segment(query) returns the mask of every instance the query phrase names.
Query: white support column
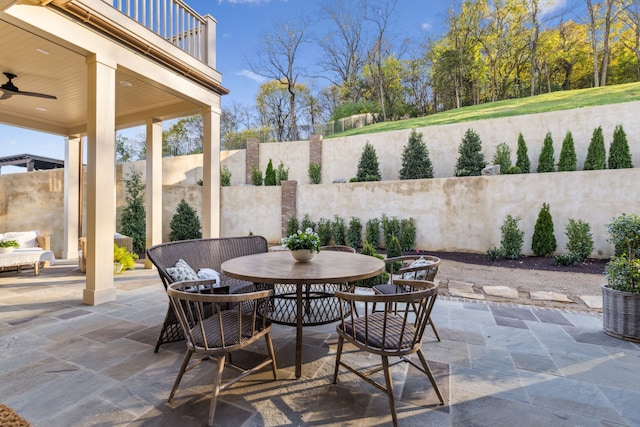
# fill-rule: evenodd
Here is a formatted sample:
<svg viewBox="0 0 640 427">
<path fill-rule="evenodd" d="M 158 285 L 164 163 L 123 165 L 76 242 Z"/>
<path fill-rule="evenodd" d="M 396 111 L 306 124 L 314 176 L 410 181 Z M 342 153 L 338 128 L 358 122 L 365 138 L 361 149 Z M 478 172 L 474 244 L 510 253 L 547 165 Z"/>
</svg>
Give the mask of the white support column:
<svg viewBox="0 0 640 427">
<path fill-rule="evenodd" d="M 203 192 L 202 198 L 203 230 L 203 237 L 220 237 L 220 113 L 212 108 L 202 109 L 203 123 Z"/>
<path fill-rule="evenodd" d="M 148 120 L 146 124 L 146 214 L 146 248 L 162 243 L 162 122 L 157 120 Z M 153 267 L 149 259 L 145 259 L 145 268 L 149 269 Z"/>
<path fill-rule="evenodd" d="M 62 255 L 62 259 L 73 259 L 78 257 L 78 235 L 81 218 L 79 214 L 80 210 L 81 190 L 81 169 L 82 165 L 81 152 L 81 148 L 82 140 L 80 136 L 71 136 L 66 138 L 65 147 L 64 188 L 64 229 L 63 233 L 64 237 Z"/>
<path fill-rule="evenodd" d="M 87 204 L 87 260 L 86 285 L 83 295 L 83 303 L 90 305 L 95 305 L 116 300 L 113 266 L 113 247 L 116 219 L 115 144 L 115 64 L 105 62 L 105 58 L 92 55 L 87 58 L 88 83 L 87 92 L 87 185 L 86 193 Z"/>
</svg>

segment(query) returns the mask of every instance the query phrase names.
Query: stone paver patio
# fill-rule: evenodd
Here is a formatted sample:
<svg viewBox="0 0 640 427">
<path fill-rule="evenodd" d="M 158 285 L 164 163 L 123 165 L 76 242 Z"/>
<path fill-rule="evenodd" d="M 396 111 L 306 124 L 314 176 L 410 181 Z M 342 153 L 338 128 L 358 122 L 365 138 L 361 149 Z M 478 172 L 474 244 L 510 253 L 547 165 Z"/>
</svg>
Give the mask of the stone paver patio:
<svg viewBox="0 0 640 427">
<path fill-rule="evenodd" d="M 0 272 L 0 402 L 12 407 L 35 426 L 204 426 L 208 410 L 213 364 L 204 364 L 185 375 L 173 403 L 166 401 L 184 352 L 184 342 L 163 345 L 157 354 L 152 351 L 168 302 L 156 271 L 140 269 L 117 276 L 117 301 L 93 307 L 81 304 L 84 275 L 72 263 L 58 263 L 35 277 L 30 273 Z M 583 313 L 471 300 L 439 298 L 432 315 L 443 342 L 437 342 L 428 330 L 425 334 L 424 349 L 447 404 L 440 407 L 427 378 L 405 363 L 392 368 L 400 426 L 640 426 L 640 345 L 612 338 L 602 333 L 602 322 L 598 313 Z M 331 384 L 336 344 L 335 324 L 305 328 L 303 377 L 297 381 L 294 376 L 294 329 L 275 325 L 273 333 L 280 378 L 274 383 L 268 368 L 221 393 L 216 414 L 216 426 L 246 426 L 391 425 L 386 395 L 346 371 L 341 371 L 337 385 Z M 344 355 L 363 367 L 373 364 L 378 358 L 351 351 Z M 248 361 L 264 350 L 262 342 L 248 352 L 234 354 L 234 362 Z"/>
</svg>

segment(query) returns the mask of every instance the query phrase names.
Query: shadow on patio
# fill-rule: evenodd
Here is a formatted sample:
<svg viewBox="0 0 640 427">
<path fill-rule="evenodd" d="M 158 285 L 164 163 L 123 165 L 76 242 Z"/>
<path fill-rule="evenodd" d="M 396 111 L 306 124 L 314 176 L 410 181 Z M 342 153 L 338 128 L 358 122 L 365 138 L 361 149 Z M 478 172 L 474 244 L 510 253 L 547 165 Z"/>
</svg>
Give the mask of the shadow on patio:
<svg viewBox="0 0 640 427">
<path fill-rule="evenodd" d="M 185 348 L 183 342 L 162 345 L 157 354 L 152 351 L 169 302 L 155 270 L 138 269 L 116 277 L 117 301 L 93 307 L 81 304 L 84 276 L 73 262 L 59 262 L 36 277 L 29 271 L 0 273 L 0 402 L 10 406 L 36 426 L 203 426 L 208 415 L 213 364 L 204 364 L 185 375 L 173 402 L 166 403 Z M 441 298 L 437 302 L 432 316 L 443 340 L 437 343 L 430 331 L 425 332 L 424 349 L 447 404 L 440 407 L 427 378 L 404 363 L 392 369 L 400 426 L 441 426 L 640 425 L 640 346 L 604 335 L 598 315 L 493 303 L 473 302 Z M 295 329 L 274 325 L 273 336 L 281 380 L 274 382 L 268 367 L 221 393 L 216 414 L 216 426 L 319 425 L 391 425 L 387 396 L 353 375 L 341 370 L 337 385 L 331 384 L 335 358 L 335 324 L 305 328 L 302 379 L 294 379 Z M 344 357 L 361 366 L 371 365 L 379 359 L 347 348 Z M 264 351 L 262 339 L 250 351 L 234 354 L 234 362 L 241 363 Z"/>
</svg>

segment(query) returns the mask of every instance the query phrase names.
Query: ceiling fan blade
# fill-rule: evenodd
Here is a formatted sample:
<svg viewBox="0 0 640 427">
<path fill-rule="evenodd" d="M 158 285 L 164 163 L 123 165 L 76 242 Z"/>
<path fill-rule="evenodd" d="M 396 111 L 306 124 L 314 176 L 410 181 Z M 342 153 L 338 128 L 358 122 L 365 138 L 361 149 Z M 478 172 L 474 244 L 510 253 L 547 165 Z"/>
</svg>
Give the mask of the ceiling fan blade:
<svg viewBox="0 0 640 427">
<path fill-rule="evenodd" d="M 57 97 L 52 95 L 45 94 L 32 92 L 18 91 L 20 92 L 15 92 L 12 94 L 17 95 L 22 95 L 36 97 L 48 99 L 57 99 Z"/>
<path fill-rule="evenodd" d="M 13 94 L 13 92 L 4 90 L 5 89 L 0 88 L 0 91 L 2 91 L 2 95 L 0 96 L 0 100 L 10 99 Z"/>
</svg>

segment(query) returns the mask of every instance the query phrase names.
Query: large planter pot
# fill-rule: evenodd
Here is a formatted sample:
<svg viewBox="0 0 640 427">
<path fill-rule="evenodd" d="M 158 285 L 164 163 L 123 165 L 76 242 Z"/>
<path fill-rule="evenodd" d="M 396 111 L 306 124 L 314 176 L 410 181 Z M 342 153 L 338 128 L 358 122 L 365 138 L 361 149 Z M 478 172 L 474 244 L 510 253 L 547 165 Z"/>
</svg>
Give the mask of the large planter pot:
<svg viewBox="0 0 640 427">
<path fill-rule="evenodd" d="M 640 294 L 614 290 L 605 285 L 602 285 L 603 305 L 603 329 L 606 334 L 628 341 L 640 342 Z"/>
<path fill-rule="evenodd" d="M 298 250 L 293 250 L 292 249 L 291 254 L 296 261 L 301 262 L 308 262 L 314 257 L 315 253 L 314 251 L 307 249 L 300 249 Z"/>
</svg>

